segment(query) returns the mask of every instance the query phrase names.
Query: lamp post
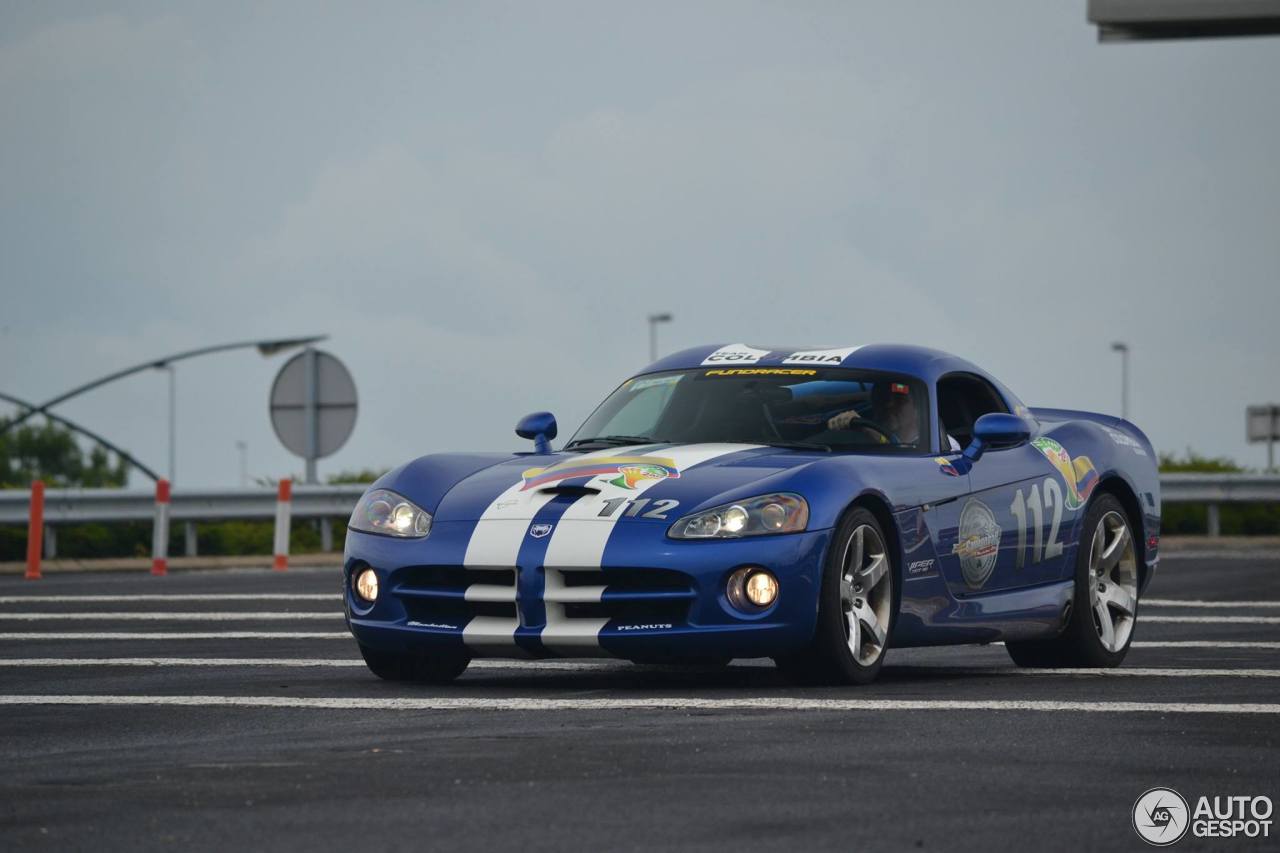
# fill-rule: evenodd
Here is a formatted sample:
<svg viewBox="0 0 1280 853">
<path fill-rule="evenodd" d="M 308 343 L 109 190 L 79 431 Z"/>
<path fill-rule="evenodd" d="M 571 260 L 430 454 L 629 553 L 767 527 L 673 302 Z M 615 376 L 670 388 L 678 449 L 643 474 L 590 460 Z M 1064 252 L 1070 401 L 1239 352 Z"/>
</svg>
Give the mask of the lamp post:
<svg viewBox="0 0 1280 853">
<path fill-rule="evenodd" d="M 1121 354 L 1122 366 L 1122 418 L 1128 421 L 1129 413 L 1129 347 L 1126 343 L 1120 342 L 1114 342 L 1111 346 L 1112 350 Z"/>
<path fill-rule="evenodd" d="M 171 485 L 176 481 L 176 371 L 173 365 L 167 363 L 156 365 L 156 369 L 166 371 L 168 375 L 168 478 Z"/>
<path fill-rule="evenodd" d="M 112 373 L 72 389 L 18 415 L 6 424 L 0 426 L 0 435 L 21 424 L 34 415 L 43 414 L 49 409 L 81 394 L 138 372 L 153 368 L 160 368 L 178 361 L 212 353 L 244 348 L 255 348 L 265 357 L 293 348 L 306 346 L 327 339 L 327 334 L 302 338 L 272 339 L 256 341 L 246 341 L 208 346 L 155 359 Z"/>
<path fill-rule="evenodd" d="M 670 313 L 649 314 L 648 319 L 650 336 L 650 362 L 657 361 L 657 325 L 660 323 L 667 323 L 672 321 L 673 317 Z"/>
<path fill-rule="evenodd" d="M 235 444 L 238 452 L 239 458 L 240 488 L 247 488 L 248 484 L 247 461 L 247 442 L 243 440 L 237 440 Z"/>
</svg>

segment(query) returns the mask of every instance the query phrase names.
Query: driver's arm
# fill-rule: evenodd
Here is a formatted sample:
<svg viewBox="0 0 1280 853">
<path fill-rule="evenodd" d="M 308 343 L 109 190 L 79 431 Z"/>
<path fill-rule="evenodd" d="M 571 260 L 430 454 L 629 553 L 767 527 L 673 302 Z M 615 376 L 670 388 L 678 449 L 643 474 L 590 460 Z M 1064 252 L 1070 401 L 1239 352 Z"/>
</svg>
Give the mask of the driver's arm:
<svg viewBox="0 0 1280 853">
<path fill-rule="evenodd" d="M 833 416 L 827 422 L 827 429 L 832 430 L 842 430 L 848 428 L 852 421 L 860 418 L 859 414 L 852 409 Z"/>
</svg>

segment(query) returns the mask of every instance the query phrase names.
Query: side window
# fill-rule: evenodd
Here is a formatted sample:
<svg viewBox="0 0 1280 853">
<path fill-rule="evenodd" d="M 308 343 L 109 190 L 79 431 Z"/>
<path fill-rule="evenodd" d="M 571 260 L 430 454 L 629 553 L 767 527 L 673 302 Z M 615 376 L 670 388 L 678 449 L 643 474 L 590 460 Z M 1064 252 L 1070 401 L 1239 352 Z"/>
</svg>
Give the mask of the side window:
<svg viewBox="0 0 1280 853">
<path fill-rule="evenodd" d="M 950 374 L 939 380 L 937 387 L 939 412 L 942 429 L 959 443 L 961 447 L 967 446 L 972 437 L 973 425 L 982 415 L 994 412 L 1008 413 L 1008 407 L 992 385 L 980 377 L 969 374 Z"/>
</svg>

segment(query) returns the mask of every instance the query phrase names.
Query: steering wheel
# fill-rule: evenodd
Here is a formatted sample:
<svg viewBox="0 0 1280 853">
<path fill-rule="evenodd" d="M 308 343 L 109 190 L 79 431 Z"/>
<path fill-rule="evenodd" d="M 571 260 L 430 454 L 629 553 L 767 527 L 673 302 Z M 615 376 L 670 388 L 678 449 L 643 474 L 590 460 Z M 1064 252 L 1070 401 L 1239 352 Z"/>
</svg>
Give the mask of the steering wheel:
<svg viewBox="0 0 1280 853">
<path fill-rule="evenodd" d="M 888 444 L 899 444 L 898 439 L 888 430 L 872 421 L 862 418 L 854 418 L 844 429 L 861 428 L 876 433 L 883 437 Z"/>
</svg>

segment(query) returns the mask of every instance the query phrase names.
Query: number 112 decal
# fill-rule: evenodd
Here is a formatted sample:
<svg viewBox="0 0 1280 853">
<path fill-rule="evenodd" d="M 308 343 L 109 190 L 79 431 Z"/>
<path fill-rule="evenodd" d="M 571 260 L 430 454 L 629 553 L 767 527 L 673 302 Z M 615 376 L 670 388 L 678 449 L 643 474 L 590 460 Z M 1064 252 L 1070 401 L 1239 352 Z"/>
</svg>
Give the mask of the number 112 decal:
<svg viewBox="0 0 1280 853">
<path fill-rule="evenodd" d="M 1021 487 L 1017 490 L 1010 508 L 1018 523 L 1018 546 L 1016 566 L 1019 570 L 1029 563 L 1033 565 L 1059 557 L 1063 554 L 1063 545 L 1059 540 L 1059 529 L 1063 513 L 1063 492 L 1056 479 L 1050 477 L 1043 480 L 1043 502 L 1041 484 L 1032 484 L 1029 496 L 1025 495 Z M 1043 541 L 1043 528 L 1046 509 L 1052 509 L 1053 515 L 1047 546 Z M 1028 533 L 1028 512 L 1031 517 L 1031 528 L 1034 536 L 1029 562 L 1026 557 Z"/>
</svg>

